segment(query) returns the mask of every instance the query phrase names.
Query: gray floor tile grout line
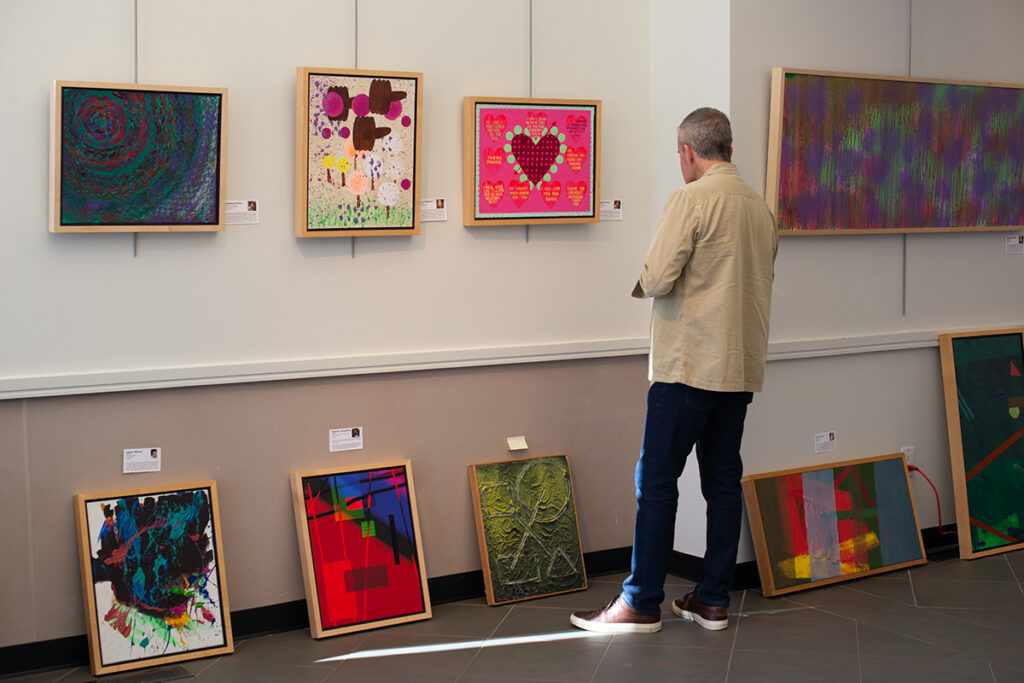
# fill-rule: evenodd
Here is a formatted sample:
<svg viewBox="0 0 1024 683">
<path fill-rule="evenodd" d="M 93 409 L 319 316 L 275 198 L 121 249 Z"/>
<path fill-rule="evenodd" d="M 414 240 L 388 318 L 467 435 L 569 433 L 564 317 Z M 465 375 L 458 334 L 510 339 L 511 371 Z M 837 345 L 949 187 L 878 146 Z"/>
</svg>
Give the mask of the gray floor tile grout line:
<svg viewBox="0 0 1024 683">
<path fill-rule="evenodd" d="M 498 631 L 515 609 L 516 605 L 511 605 L 505 614 L 488 635 L 485 641 L 490 640 L 495 637 Z M 483 650 L 483 646 L 480 646 L 466 664 L 455 680 L 456 682 L 461 680 Z"/>
<path fill-rule="evenodd" d="M 1024 594 L 1024 585 L 1021 581 L 1013 567 L 1012 563 L 1010 563 L 1008 554 L 1003 554 L 1002 556 L 1008 567 L 1010 572 L 1014 579 L 1017 583 L 1018 587 L 1022 594 Z"/>
<path fill-rule="evenodd" d="M 914 586 L 913 578 L 909 570 L 905 570 L 907 574 L 908 580 L 910 587 L 913 600 L 913 605 L 915 608 L 920 607 L 917 599 L 916 592 Z"/>
<path fill-rule="evenodd" d="M 995 674 L 991 661 L 987 662 L 990 673 L 992 677 L 993 683 L 998 683 L 998 680 Z"/>
<path fill-rule="evenodd" d="M 855 633 L 855 637 L 857 649 L 858 675 L 858 682 L 863 683 L 863 670 L 862 655 L 860 649 L 859 629 L 861 622 L 857 620 L 854 620 Z"/>
<path fill-rule="evenodd" d="M 741 595 L 739 615 L 736 620 L 736 624 L 734 629 L 732 642 L 730 646 L 729 657 L 725 674 L 724 683 L 728 683 L 733 659 L 736 647 L 736 643 L 738 636 L 738 632 L 740 628 L 742 619 L 743 609 L 748 591 L 744 590 Z"/>
<path fill-rule="evenodd" d="M 614 640 L 614 636 L 607 641 L 599 659 L 589 680 L 590 683 L 594 683 L 595 680 L 606 657 L 611 644 Z"/>
</svg>

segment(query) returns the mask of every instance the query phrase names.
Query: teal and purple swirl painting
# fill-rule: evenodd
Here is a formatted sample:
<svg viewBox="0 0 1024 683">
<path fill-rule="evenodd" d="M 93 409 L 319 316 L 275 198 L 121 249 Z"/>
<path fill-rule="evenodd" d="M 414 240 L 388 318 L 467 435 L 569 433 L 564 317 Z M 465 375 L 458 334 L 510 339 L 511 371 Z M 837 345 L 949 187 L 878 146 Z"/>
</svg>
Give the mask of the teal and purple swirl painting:
<svg viewBox="0 0 1024 683">
<path fill-rule="evenodd" d="M 778 214 L 780 229 L 790 231 L 981 229 L 1024 225 L 1024 88 L 791 73 L 786 73 L 784 80 Z"/>
<path fill-rule="evenodd" d="M 61 102 L 60 143 L 60 225 L 69 226 L 136 225 L 140 226 L 215 225 L 220 222 L 220 147 L 222 119 L 222 95 L 206 93 L 76 87 L 63 87 L 60 91 Z"/>
</svg>

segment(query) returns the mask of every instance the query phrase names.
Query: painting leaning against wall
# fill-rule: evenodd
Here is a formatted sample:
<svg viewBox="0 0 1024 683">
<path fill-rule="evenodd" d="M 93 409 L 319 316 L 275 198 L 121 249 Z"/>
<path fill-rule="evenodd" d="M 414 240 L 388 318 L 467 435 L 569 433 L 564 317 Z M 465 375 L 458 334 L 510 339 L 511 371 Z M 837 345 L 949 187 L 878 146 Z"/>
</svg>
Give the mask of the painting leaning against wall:
<svg viewBox="0 0 1024 683">
<path fill-rule="evenodd" d="M 939 335 L 960 550 L 961 558 L 970 559 L 1024 547 L 1024 390 L 1024 330 L 1014 329 Z"/>
<path fill-rule="evenodd" d="M 209 481 L 172 488 L 137 490 L 114 493 L 76 496 L 75 504 L 88 639 L 93 672 L 97 675 L 228 653 L 233 650 L 220 533 L 215 482 Z"/>
<path fill-rule="evenodd" d="M 587 583 L 567 455 L 555 455 L 469 466 L 469 470 L 487 600 L 491 605 L 586 589 Z"/>
<path fill-rule="evenodd" d="M 745 476 L 742 485 L 763 592 L 768 597 L 921 564 L 926 560 L 906 467 L 902 453 Z"/>
<path fill-rule="evenodd" d="M 296 199 L 295 233 L 298 237 L 418 234 L 419 229 L 419 156 L 422 97 L 422 73 L 382 72 L 299 67 L 297 74 Z"/>
</svg>

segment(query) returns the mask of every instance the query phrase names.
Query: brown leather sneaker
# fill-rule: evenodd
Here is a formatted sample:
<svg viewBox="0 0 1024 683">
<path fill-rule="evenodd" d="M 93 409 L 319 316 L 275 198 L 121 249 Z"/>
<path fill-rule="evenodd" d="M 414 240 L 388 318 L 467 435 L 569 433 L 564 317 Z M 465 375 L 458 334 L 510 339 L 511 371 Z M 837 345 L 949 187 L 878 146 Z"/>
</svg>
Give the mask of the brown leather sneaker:
<svg viewBox="0 0 1024 683">
<path fill-rule="evenodd" d="M 728 614 L 727 607 L 703 605 L 695 598 L 692 590 L 683 597 L 672 602 L 672 609 L 675 614 L 687 621 L 692 621 L 709 630 L 722 630 L 728 628 Z"/>
<path fill-rule="evenodd" d="M 571 615 L 570 620 L 574 626 L 589 631 L 609 633 L 654 633 L 661 629 L 660 617 L 643 614 L 631 608 L 620 596 L 616 596 L 605 608 L 597 610 L 576 612 Z"/>
</svg>

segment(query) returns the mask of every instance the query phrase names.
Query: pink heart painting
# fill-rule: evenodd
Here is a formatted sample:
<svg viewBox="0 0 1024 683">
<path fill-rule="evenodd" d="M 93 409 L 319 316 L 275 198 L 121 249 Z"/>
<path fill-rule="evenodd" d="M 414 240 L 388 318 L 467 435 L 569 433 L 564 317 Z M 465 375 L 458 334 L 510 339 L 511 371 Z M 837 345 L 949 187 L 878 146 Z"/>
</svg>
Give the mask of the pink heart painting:
<svg viewBox="0 0 1024 683">
<path fill-rule="evenodd" d="M 492 173 L 497 172 L 505 161 L 505 154 L 501 149 L 487 148 L 484 154 L 484 161 L 486 166 Z"/>
<path fill-rule="evenodd" d="M 500 181 L 493 182 L 487 181 L 482 184 L 482 189 L 485 200 L 493 207 L 504 195 L 504 184 Z"/>
<path fill-rule="evenodd" d="M 507 126 L 507 118 L 503 115 L 495 115 L 487 114 L 484 118 L 484 127 L 492 141 L 497 142 L 501 137 Z"/>
<path fill-rule="evenodd" d="M 526 119 L 526 123 L 525 127 L 530 137 L 536 140 L 543 134 L 547 124 L 547 115 L 542 112 L 527 112 Z"/>
<path fill-rule="evenodd" d="M 511 140 L 511 149 L 517 163 L 530 181 L 535 185 L 540 182 L 547 173 L 559 154 L 560 143 L 554 135 L 548 134 L 535 143 L 527 134 L 518 134 Z"/>
<path fill-rule="evenodd" d="M 561 193 L 561 183 L 557 181 L 546 181 L 541 183 L 540 187 L 544 201 L 548 203 L 549 206 L 553 206 L 558 199 Z"/>
<path fill-rule="evenodd" d="M 566 120 L 566 130 L 573 140 L 579 140 L 580 135 L 584 133 L 588 127 L 588 122 L 585 116 L 578 116 L 569 115 Z"/>
<path fill-rule="evenodd" d="M 527 182 L 521 182 L 514 179 L 509 182 L 509 194 L 515 203 L 517 207 L 521 207 L 522 205 L 527 199 L 531 191 L 531 185 Z"/>
<path fill-rule="evenodd" d="M 573 206 L 579 206 L 585 195 L 588 187 L 586 181 L 580 181 L 575 183 L 571 182 L 567 184 L 566 188 L 568 197 Z"/>
<path fill-rule="evenodd" d="M 566 160 L 569 166 L 573 171 L 578 172 L 581 170 L 583 162 L 587 156 L 587 152 L 586 148 L 581 146 L 576 148 L 569 147 L 566 152 Z"/>
</svg>

